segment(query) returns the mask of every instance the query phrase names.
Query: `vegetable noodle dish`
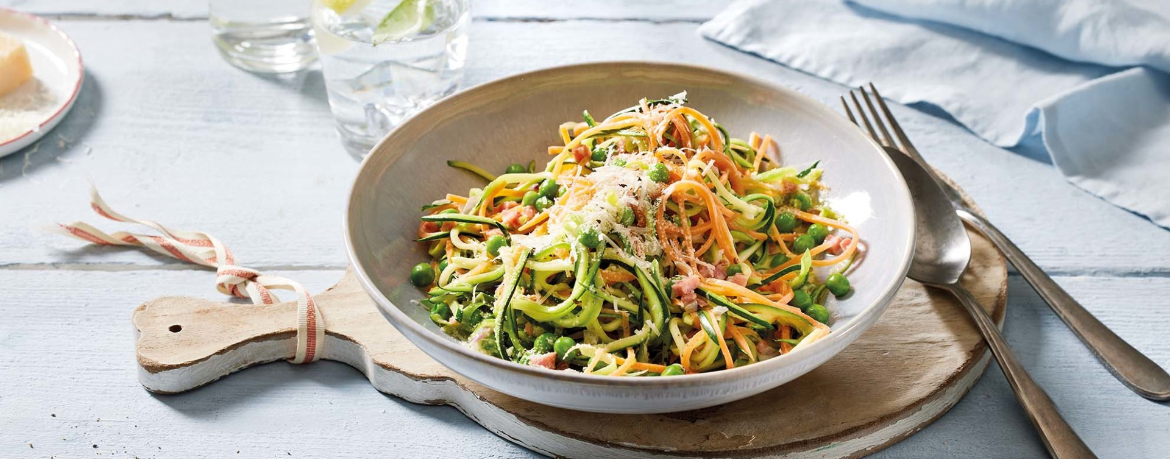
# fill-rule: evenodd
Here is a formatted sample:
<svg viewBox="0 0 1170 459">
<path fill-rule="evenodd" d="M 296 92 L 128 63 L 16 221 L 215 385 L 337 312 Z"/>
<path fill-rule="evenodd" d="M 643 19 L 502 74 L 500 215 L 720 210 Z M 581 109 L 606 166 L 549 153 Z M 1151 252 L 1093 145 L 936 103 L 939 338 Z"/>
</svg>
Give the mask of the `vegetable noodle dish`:
<svg viewBox="0 0 1170 459">
<path fill-rule="evenodd" d="M 449 160 L 449 165 L 481 176 L 488 183 L 464 195 L 452 194 L 423 207 L 418 239 L 433 260 L 414 266 L 409 279 L 428 294 L 421 302 L 437 325 L 478 352 L 526 365 L 609 376 L 668 376 L 736 368 L 794 352 L 830 334 L 827 299 L 851 294 L 847 274 L 859 252 L 859 234 L 824 203 L 819 162 L 799 167 L 781 165 L 779 148 L 770 136 L 751 133 L 746 140 L 730 137 L 724 127 L 687 104 L 686 92 L 664 99 L 646 100 L 598 121 L 585 110 L 582 121 L 560 124 L 561 145 L 548 147 L 551 160 L 538 172 L 535 163 L 510 165 L 499 177 L 473 164 Z"/>
</svg>

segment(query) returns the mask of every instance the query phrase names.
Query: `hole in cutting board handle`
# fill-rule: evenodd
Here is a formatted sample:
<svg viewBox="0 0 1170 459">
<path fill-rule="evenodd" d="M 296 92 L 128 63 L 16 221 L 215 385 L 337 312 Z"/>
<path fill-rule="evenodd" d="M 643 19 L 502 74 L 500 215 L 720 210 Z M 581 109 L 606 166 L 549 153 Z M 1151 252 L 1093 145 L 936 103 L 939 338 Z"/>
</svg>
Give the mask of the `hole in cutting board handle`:
<svg viewBox="0 0 1170 459">
<path fill-rule="evenodd" d="M 168 328 L 170 332 L 175 333 L 182 331 L 182 326 L 177 324 L 176 325 L 172 325 Z"/>
</svg>

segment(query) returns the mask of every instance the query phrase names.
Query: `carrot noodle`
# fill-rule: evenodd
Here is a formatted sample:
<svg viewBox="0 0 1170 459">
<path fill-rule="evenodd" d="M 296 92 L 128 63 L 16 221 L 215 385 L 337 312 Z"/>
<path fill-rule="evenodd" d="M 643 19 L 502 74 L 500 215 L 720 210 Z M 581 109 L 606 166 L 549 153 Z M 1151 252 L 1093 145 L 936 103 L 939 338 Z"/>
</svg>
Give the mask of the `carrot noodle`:
<svg viewBox="0 0 1170 459">
<path fill-rule="evenodd" d="M 546 147 L 550 159 L 542 169 L 525 166 L 464 194 L 445 194 L 445 199 L 426 206 L 416 235 L 431 259 L 413 268 L 410 281 L 426 291 L 420 303 L 430 311 L 432 321 L 477 351 L 518 363 L 606 376 L 640 377 L 725 370 L 796 352 L 832 332 L 828 325 L 828 286 L 841 295 L 841 283 L 829 284 L 811 269 L 844 271 L 857 266 L 863 242 L 858 231 L 824 206 L 820 169 L 797 175 L 806 165 L 781 168 L 778 143 L 770 136 L 751 132 L 745 141 L 731 139 L 714 119 L 686 105 L 684 93 L 667 99 L 643 100 L 608 117 L 565 122 L 555 127 L 560 144 Z M 817 294 L 814 307 L 792 305 L 798 293 Z M 572 340 L 568 352 L 560 343 Z"/>
<path fill-rule="evenodd" d="M 688 373 L 693 371 L 691 364 L 691 355 L 694 351 L 696 347 L 704 342 L 707 338 L 703 331 L 699 331 L 687 341 L 685 346 L 680 355 L 681 365 Z"/>
<path fill-rule="evenodd" d="M 732 321 L 728 321 L 726 331 L 743 351 L 750 362 L 755 362 L 758 360 L 752 347 L 748 341 L 739 331 L 738 327 L 733 325 Z"/>
<path fill-rule="evenodd" d="M 759 170 L 763 159 L 766 156 L 767 152 L 771 146 L 771 139 L 770 135 L 765 137 L 765 140 L 761 144 L 760 148 L 756 149 L 757 153 L 753 161 L 753 170 Z"/>
<path fill-rule="evenodd" d="M 632 348 L 627 348 L 627 356 L 624 360 L 624 362 L 619 361 L 618 363 L 620 364 L 619 368 L 609 375 L 613 376 L 620 376 L 626 374 L 629 369 L 631 369 L 636 362 L 636 358 L 634 352 Z"/>
</svg>

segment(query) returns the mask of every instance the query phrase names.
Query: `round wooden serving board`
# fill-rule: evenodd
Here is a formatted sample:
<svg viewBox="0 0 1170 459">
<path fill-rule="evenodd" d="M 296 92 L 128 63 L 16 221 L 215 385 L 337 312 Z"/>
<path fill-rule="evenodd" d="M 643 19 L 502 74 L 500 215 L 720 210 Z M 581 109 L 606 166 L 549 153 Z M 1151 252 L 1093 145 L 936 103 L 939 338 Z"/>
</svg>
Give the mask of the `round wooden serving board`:
<svg viewBox="0 0 1170 459">
<path fill-rule="evenodd" d="M 702 410 L 658 415 L 617 415 L 577 412 L 544 406 L 492 391 L 438 364 L 404 338 L 381 314 L 350 271 L 336 285 L 314 298 L 327 322 L 327 341 L 322 358 L 343 362 L 365 373 L 377 390 L 420 404 L 450 404 L 497 435 L 549 456 L 582 458 L 623 457 L 789 457 L 844 458 L 864 456 L 896 442 L 924 428 L 960 400 L 980 377 L 991 359 L 983 341 L 961 306 L 946 293 L 907 280 L 881 319 L 856 342 L 821 367 L 781 387 L 741 401 Z M 149 390 L 168 394 L 190 390 L 246 367 L 293 357 L 295 344 L 295 302 L 263 306 L 222 303 L 187 297 L 162 297 L 140 305 L 132 318 L 139 336 L 136 345 L 140 382 Z M 962 282 L 1001 324 L 1006 304 L 1007 273 L 1004 259 L 984 237 L 972 232 L 973 260 Z"/>
</svg>

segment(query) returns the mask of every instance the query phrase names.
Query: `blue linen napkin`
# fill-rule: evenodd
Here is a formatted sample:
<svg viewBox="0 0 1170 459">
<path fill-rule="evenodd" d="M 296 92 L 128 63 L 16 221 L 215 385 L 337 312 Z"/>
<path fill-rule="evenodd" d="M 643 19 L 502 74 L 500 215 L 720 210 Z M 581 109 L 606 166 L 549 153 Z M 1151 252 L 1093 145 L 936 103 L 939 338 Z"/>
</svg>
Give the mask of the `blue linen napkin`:
<svg viewBox="0 0 1170 459">
<path fill-rule="evenodd" d="M 1070 182 L 1115 204 L 1146 216 L 1159 225 L 1170 228 L 1170 74 L 1170 22 L 1165 17 L 1116 0 L 854 0 L 898 15 L 837 0 L 741 0 L 700 27 L 700 33 L 712 40 L 851 87 L 873 81 L 887 98 L 906 104 L 927 103 L 939 107 L 976 134 L 1001 147 L 1017 146 L 1032 136 L 1039 136 L 1055 165 Z"/>
</svg>

